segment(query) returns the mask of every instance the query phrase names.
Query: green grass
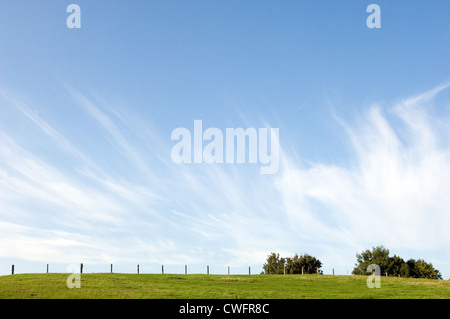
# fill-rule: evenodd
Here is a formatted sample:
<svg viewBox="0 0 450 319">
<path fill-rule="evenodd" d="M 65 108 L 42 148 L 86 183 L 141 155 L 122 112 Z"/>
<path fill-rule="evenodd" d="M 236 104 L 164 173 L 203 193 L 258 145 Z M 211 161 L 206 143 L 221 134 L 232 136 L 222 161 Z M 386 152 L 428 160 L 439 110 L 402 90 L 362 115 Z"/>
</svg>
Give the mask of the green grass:
<svg viewBox="0 0 450 319">
<path fill-rule="evenodd" d="M 120 274 L 96 273 L 96 274 L 81 274 L 81 288 L 67 289 L 66 280 L 70 274 L 19 274 L 0 277 L 0 298 L 29 298 L 52 299 L 63 298 L 67 299 L 82 298 L 110 299 L 117 298 L 154 298 L 174 299 L 183 298 L 192 299 L 199 298 L 216 299 L 241 298 L 254 299 L 331 298 L 335 299 L 346 298 L 400 298 L 405 299 L 412 298 L 416 299 L 429 298 L 450 298 L 450 280 L 433 280 L 381 277 L 381 288 L 369 289 L 366 285 L 367 276 L 296 275 L 192 275 L 150 274 Z"/>
</svg>

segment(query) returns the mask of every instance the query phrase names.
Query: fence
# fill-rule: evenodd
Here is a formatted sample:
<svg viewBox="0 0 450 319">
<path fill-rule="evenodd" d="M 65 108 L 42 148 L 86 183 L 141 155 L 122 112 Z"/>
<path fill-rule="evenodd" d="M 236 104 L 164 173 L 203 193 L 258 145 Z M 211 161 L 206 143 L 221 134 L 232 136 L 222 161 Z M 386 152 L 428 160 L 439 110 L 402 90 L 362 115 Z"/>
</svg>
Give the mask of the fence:
<svg viewBox="0 0 450 319">
<path fill-rule="evenodd" d="M 191 274 L 204 274 L 211 275 L 210 269 L 211 271 L 210 265 L 208 265 L 200 272 L 198 265 L 193 272 L 189 272 L 188 264 L 185 264 L 183 269 L 181 265 L 177 266 L 177 270 L 174 272 L 174 266 L 172 263 L 171 268 L 172 271 L 167 272 L 164 264 L 160 266 L 160 271 L 155 271 L 155 267 L 152 272 L 144 271 L 145 274 Z M 114 272 L 114 264 L 110 263 L 108 268 L 106 265 L 99 267 L 99 264 L 96 264 L 95 271 L 92 271 L 92 266 L 88 269 L 90 273 L 107 273 L 109 269 L 109 273 L 133 273 L 138 274 L 142 273 L 142 269 L 139 264 L 134 265 L 134 271 L 130 271 L 132 268 L 128 268 L 129 271 L 122 271 Z M 76 265 L 72 264 L 70 271 L 63 271 L 61 273 L 68 272 L 76 272 L 83 273 L 85 270 L 85 265 L 82 263 Z M 233 275 L 252 275 L 252 269 L 251 266 L 248 266 L 248 271 L 243 271 L 243 267 L 236 267 L 240 269 L 237 273 L 233 273 Z M 227 266 L 226 268 L 222 266 L 223 267 L 216 267 L 216 269 L 227 270 L 225 271 L 214 274 L 218 274 L 225 275 L 223 274 L 231 275 L 231 267 Z M 17 269 L 14 264 L 11 267 L 10 275 L 14 275 Z M 50 264 L 46 264 L 45 273 L 50 273 Z M 316 269 L 315 274 L 324 274 L 320 269 Z M 335 275 L 335 271 L 333 267 L 330 275 Z M 257 272 L 253 274 L 259 274 L 264 272 L 262 271 Z M 284 269 L 284 273 L 286 276 L 286 269 Z M 349 274 L 347 269 L 346 274 L 347 276 Z M 262 270 L 262 267 L 257 269 Z M 61 271 L 54 271 L 56 273 Z M 148 271 L 149 266 L 147 266 Z M 303 275 L 303 268 L 302 273 Z"/>
<path fill-rule="evenodd" d="M 76 268 L 80 270 L 78 272 L 82 274 L 85 269 L 85 265 L 81 262 Z M 210 275 L 210 265 L 206 265 L 206 267 L 205 272 L 201 272 L 204 274 Z M 11 266 L 11 275 L 14 275 L 17 269 L 14 264 L 12 265 Z M 188 271 L 188 266 L 186 263 L 184 266 L 184 272 L 182 272 L 186 275 L 190 273 Z M 135 270 L 136 275 L 141 273 L 139 264 L 137 264 Z M 46 264 L 45 273 L 50 273 L 50 264 Z M 110 273 L 114 273 L 114 264 L 110 264 L 109 271 Z M 160 273 L 163 274 L 168 273 L 166 272 L 165 271 L 165 266 L 161 264 L 161 269 Z M 227 275 L 231 275 L 231 267 L 227 265 Z M 248 266 L 248 273 L 245 273 L 246 274 L 250 275 L 252 274 L 251 270 L 251 266 Z M 181 271 L 180 273 L 176 272 L 169 272 L 171 274 L 181 274 Z M 152 274 L 156 274 L 156 272 L 147 272 L 145 273 Z M 201 274 L 201 273 L 197 272 L 193 272 L 192 274 Z M 129 272 L 117 272 L 120 273 L 131 273 Z M 74 272 L 76 272 L 76 269 L 73 269 Z M 243 275 L 242 271 L 241 273 L 237 273 Z M 173 269 L 173 264 L 172 267 Z"/>
</svg>

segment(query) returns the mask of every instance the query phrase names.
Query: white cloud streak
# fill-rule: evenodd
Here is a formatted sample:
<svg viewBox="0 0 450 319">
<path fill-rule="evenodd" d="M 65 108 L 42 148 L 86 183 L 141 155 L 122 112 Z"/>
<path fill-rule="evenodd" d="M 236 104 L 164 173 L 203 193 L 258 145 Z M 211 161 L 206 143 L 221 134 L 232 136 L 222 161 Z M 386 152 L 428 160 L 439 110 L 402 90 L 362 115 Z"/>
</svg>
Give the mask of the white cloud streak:
<svg viewBox="0 0 450 319">
<path fill-rule="evenodd" d="M 287 165 L 281 179 L 276 184 L 283 196 L 285 209 L 296 222 L 301 233 L 334 246 L 354 247 L 356 251 L 382 244 L 392 249 L 416 250 L 419 256 L 431 252 L 437 260 L 443 251 L 448 251 L 450 247 L 450 203 L 447 198 L 450 185 L 450 148 L 440 141 L 448 141 L 450 137 L 447 130 L 440 125 L 441 119 L 431 116 L 435 97 L 450 86 L 445 84 L 427 92 L 399 102 L 387 110 L 395 120 L 401 120 L 401 125 L 394 125 L 390 123 L 381 106 L 373 104 L 355 126 L 339 119 L 349 137 L 353 152 L 348 167 L 343 167 L 314 163 L 306 169 L 291 163 Z"/>
<path fill-rule="evenodd" d="M 124 117 L 116 110 L 105 110 L 74 89 L 67 87 L 78 107 L 89 115 L 108 138 L 117 155 L 128 160 L 130 170 L 110 173 L 90 154 L 84 153 L 56 129 L 30 110 L 28 106 L 3 88 L 2 95 L 9 105 L 17 109 L 66 154 L 81 165 L 69 170 L 24 149 L 15 142 L 7 132 L 0 132 L 0 218 L 1 237 L 0 256 L 37 260 L 52 260 L 61 255 L 72 262 L 83 258 L 93 262 L 140 261 L 167 263 L 211 263 L 211 259 L 233 265 L 262 264 L 268 253 L 275 251 L 286 254 L 307 252 L 351 270 L 355 253 L 372 245 L 382 244 L 394 250 L 417 251 L 418 257 L 426 250 L 450 272 L 450 265 L 438 257 L 438 252 L 449 249 L 450 235 L 449 203 L 446 189 L 450 187 L 450 148 L 443 141 L 448 140 L 450 131 L 443 124 L 445 120 L 431 115 L 434 99 L 450 86 L 446 84 L 386 108 L 373 103 L 358 121 L 350 123 L 338 117 L 351 147 L 347 167 L 312 162 L 309 167 L 302 167 L 287 150 L 286 144 L 293 141 L 281 140 L 279 174 L 262 177 L 254 167 L 234 165 L 176 165 L 170 161 L 170 137 L 164 140 L 139 128 L 132 116 Z M 135 172 L 142 174 L 143 178 L 136 182 Z M 148 136 L 150 144 L 141 144 Z M 63 254 L 68 248 L 72 253 Z"/>
</svg>

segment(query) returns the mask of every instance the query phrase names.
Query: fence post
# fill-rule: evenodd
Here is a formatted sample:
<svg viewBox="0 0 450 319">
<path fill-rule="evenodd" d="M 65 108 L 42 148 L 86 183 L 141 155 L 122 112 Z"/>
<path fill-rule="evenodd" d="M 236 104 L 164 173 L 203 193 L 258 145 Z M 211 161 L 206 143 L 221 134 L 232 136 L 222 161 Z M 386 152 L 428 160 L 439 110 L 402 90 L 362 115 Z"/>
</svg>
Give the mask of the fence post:
<svg viewBox="0 0 450 319">
<path fill-rule="evenodd" d="M 164 274 L 164 265 L 162 265 L 161 270 L 162 270 L 162 274 Z"/>
<path fill-rule="evenodd" d="M 301 274 L 303 275 L 304 273 L 304 266 L 302 266 Z"/>
<path fill-rule="evenodd" d="M 49 271 L 49 264 L 45 265 L 47 266 L 46 268 L 46 272 L 48 275 Z"/>
<path fill-rule="evenodd" d="M 80 274 L 84 273 L 83 272 L 83 263 L 81 263 L 80 266 Z"/>
<path fill-rule="evenodd" d="M 137 274 L 139 274 L 139 263 L 137 266 Z"/>
<path fill-rule="evenodd" d="M 14 275 L 14 265 L 12 265 L 11 274 Z"/>
<path fill-rule="evenodd" d="M 185 265 L 185 276 L 187 273 L 187 265 Z"/>
<path fill-rule="evenodd" d="M 334 267 L 332 271 L 332 272 L 334 276 Z"/>
<path fill-rule="evenodd" d="M 230 275 L 230 266 L 228 266 L 228 275 Z"/>
<path fill-rule="evenodd" d="M 209 275 L 209 265 L 207 265 L 207 275 Z"/>
<path fill-rule="evenodd" d="M 110 273 L 113 273 L 113 264 L 111 264 L 110 267 Z"/>
<path fill-rule="evenodd" d="M 249 275 L 251 275 L 251 267 L 249 265 Z"/>
</svg>

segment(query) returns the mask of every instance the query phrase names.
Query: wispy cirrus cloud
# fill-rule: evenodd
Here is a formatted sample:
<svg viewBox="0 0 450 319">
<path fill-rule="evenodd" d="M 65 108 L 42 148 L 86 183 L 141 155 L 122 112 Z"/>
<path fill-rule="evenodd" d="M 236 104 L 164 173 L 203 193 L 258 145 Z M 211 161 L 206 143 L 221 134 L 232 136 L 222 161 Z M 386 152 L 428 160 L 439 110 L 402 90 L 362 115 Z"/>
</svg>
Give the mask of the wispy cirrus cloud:
<svg viewBox="0 0 450 319">
<path fill-rule="evenodd" d="M 166 263 L 225 263 L 233 265 L 262 264 L 268 253 L 278 251 L 284 255 L 306 252 L 316 255 L 326 264 L 351 270 L 355 253 L 371 245 L 384 244 L 395 251 L 425 252 L 438 260 L 436 251 L 448 250 L 450 220 L 446 190 L 450 185 L 450 150 L 445 142 L 450 136 L 443 117 L 436 117 L 431 110 L 442 105 L 434 105 L 435 99 L 449 88 L 446 84 L 417 96 L 399 101 L 387 106 L 375 104 L 366 109 L 356 121 L 336 117 L 346 135 L 345 141 L 350 147 L 346 167 L 310 161 L 307 167 L 300 165 L 288 147 L 280 147 L 280 172 L 272 176 L 261 175 L 247 166 L 231 165 L 176 165 L 170 161 L 170 137 L 165 140 L 153 132 L 142 129 L 144 125 L 131 115 L 124 116 L 119 110 L 103 107 L 104 101 L 88 98 L 74 89 L 68 89 L 76 108 L 88 115 L 111 147 L 111 162 L 117 157 L 127 160 L 130 169 L 113 172 L 103 166 L 97 155 L 86 153 L 60 131 L 30 110 L 29 106 L 3 89 L 3 97 L 8 106 L 20 110 L 24 121 L 31 121 L 57 148 L 77 164 L 68 168 L 21 147 L 7 131 L 0 130 L 0 219 L 8 237 L 16 239 L 16 244 L 9 242 L 0 246 L 0 256 L 23 258 L 29 253 L 32 259 L 49 260 L 60 253 L 72 261 L 80 257 L 92 262 L 141 261 Z M 281 146 L 294 142 L 284 139 Z M 81 129 L 89 123 L 79 123 Z M 65 248 L 72 252 L 64 255 Z M 448 262 L 440 265 L 449 268 Z"/>
<path fill-rule="evenodd" d="M 136 147 L 131 144 L 118 127 L 111 117 L 104 112 L 88 98 L 69 86 L 68 89 L 70 93 L 77 102 L 92 118 L 96 120 L 99 124 L 113 139 L 113 145 L 118 147 L 119 149 L 117 153 L 128 158 L 128 159 L 132 165 L 143 173 L 150 175 L 151 178 L 154 178 L 152 170 L 149 167 L 142 155 L 137 152 Z"/>
<path fill-rule="evenodd" d="M 2 177 L 1 219 L 10 226 L 16 245 L 4 245 L 0 251 L 1 256 L 24 258 L 28 250 L 33 260 L 38 254 L 42 260 L 52 260 L 52 256 L 65 247 L 74 256 L 83 256 L 93 262 L 99 262 L 104 255 L 109 260 L 147 260 L 167 263 L 197 261 L 219 255 L 228 260 L 234 260 L 232 252 L 241 259 L 250 250 L 261 258 L 267 250 L 266 241 L 261 238 L 274 236 L 273 224 L 263 220 L 257 221 L 259 215 L 278 217 L 259 199 L 260 195 L 270 201 L 269 197 L 264 195 L 269 184 L 260 177 L 262 183 L 257 185 L 242 174 L 243 170 L 223 166 L 197 167 L 176 165 L 170 161 L 170 140 L 164 141 L 155 139 L 155 133 L 147 139 L 147 132 L 130 130 L 134 123 L 124 122 L 133 118 L 123 116 L 116 110 L 112 115 L 74 89 L 69 89 L 75 104 L 98 124 L 96 129 L 103 130 L 110 138 L 109 142 L 114 150 L 113 154 L 128 161 L 129 169 L 111 174 L 96 161 L 97 157 L 83 151 L 52 125 L 43 119 L 18 97 L 3 89 L 3 97 L 8 107 L 20 111 L 23 121 L 28 121 L 60 152 L 70 159 L 75 165 L 69 167 L 24 149 L 7 132 L 3 132 L 1 142 L 0 170 Z M 152 148 L 147 153 L 144 147 L 135 141 L 148 140 L 156 143 L 146 146 Z M 28 243 L 19 250 L 15 248 L 17 243 Z M 145 175 L 136 181 L 136 171 Z M 73 238 L 72 243 L 66 238 Z"/>
<path fill-rule="evenodd" d="M 47 137 L 48 143 L 53 144 L 55 148 L 77 164 L 72 167 L 66 167 L 57 161 L 48 160 L 21 147 L 5 132 L 0 132 L 0 213 L 1 219 L 11 231 L 2 231 L 2 237 L 9 238 L 16 244 L 2 245 L 0 252 L 1 257 L 23 257 L 27 250 L 34 257 L 39 250 L 41 259 L 51 259 L 46 252 L 51 252 L 51 256 L 59 253 L 52 249 L 64 249 L 62 242 L 69 243 L 56 235 L 64 232 L 66 238 L 78 238 L 79 242 L 71 253 L 79 256 L 85 254 L 98 260 L 98 255 L 94 252 L 103 246 L 99 243 L 116 242 L 116 250 L 121 250 L 120 240 L 114 239 L 117 234 L 128 236 L 133 233 L 133 227 L 152 227 L 152 223 L 144 219 L 137 221 L 135 217 L 142 213 L 156 215 L 152 206 L 158 200 L 157 195 L 148 187 L 125 180 L 119 180 L 109 175 L 87 155 L 81 151 L 62 134 L 31 110 L 28 105 L 10 92 L 2 88 L 3 107 L 19 110 L 23 116 L 22 120 L 27 121 Z M 19 249 L 15 246 L 25 242 L 29 243 Z M 51 241 L 53 248 L 43 249 Z M 67 250 L 71 250 L 71 245 L 66 245 Z M 15 234 L 9 237 L 12 230 Z M 113 249 L 108 249 L 114 255 Z M 94 241 L 97 245 L 91 245 Z"/>
<path fill-rule="evenodd" d="M 307 168 L 300 167 L 292 162 L 287 165 L 281 178 L 276 184 L 283 197 L 283 205 L 300 232 L 310 239 L 314 238 L 319 243 L 340 247 L 344 246 L 351 247 L 356 251 L 381 244 L 397 251 L 405 250 L 432 256 L 436 261 L 441 258 L 443 251 L 448 251 L 450 240 L 450 203 L 447 199 L 450 185 L 450 149 L 448 143 L 450 136 L 448 129 L 443 123 L 450 118 L 445 105 L 435 105 L 433 101 L 450 87 L 449 82 L 424 93 L 405 99 L 386 107 L 376 104 L 371 105 L 356 122 L 349 122 L 337 117 L 349 138 L 350 156 L 346 167 L 313 163 Z M 434 116 L 436 108 L 440 108 L 439 113 L 445 113 L 442 117 Z M 449 271 L 449 262 L 443 265 Z"/>
</svg>

